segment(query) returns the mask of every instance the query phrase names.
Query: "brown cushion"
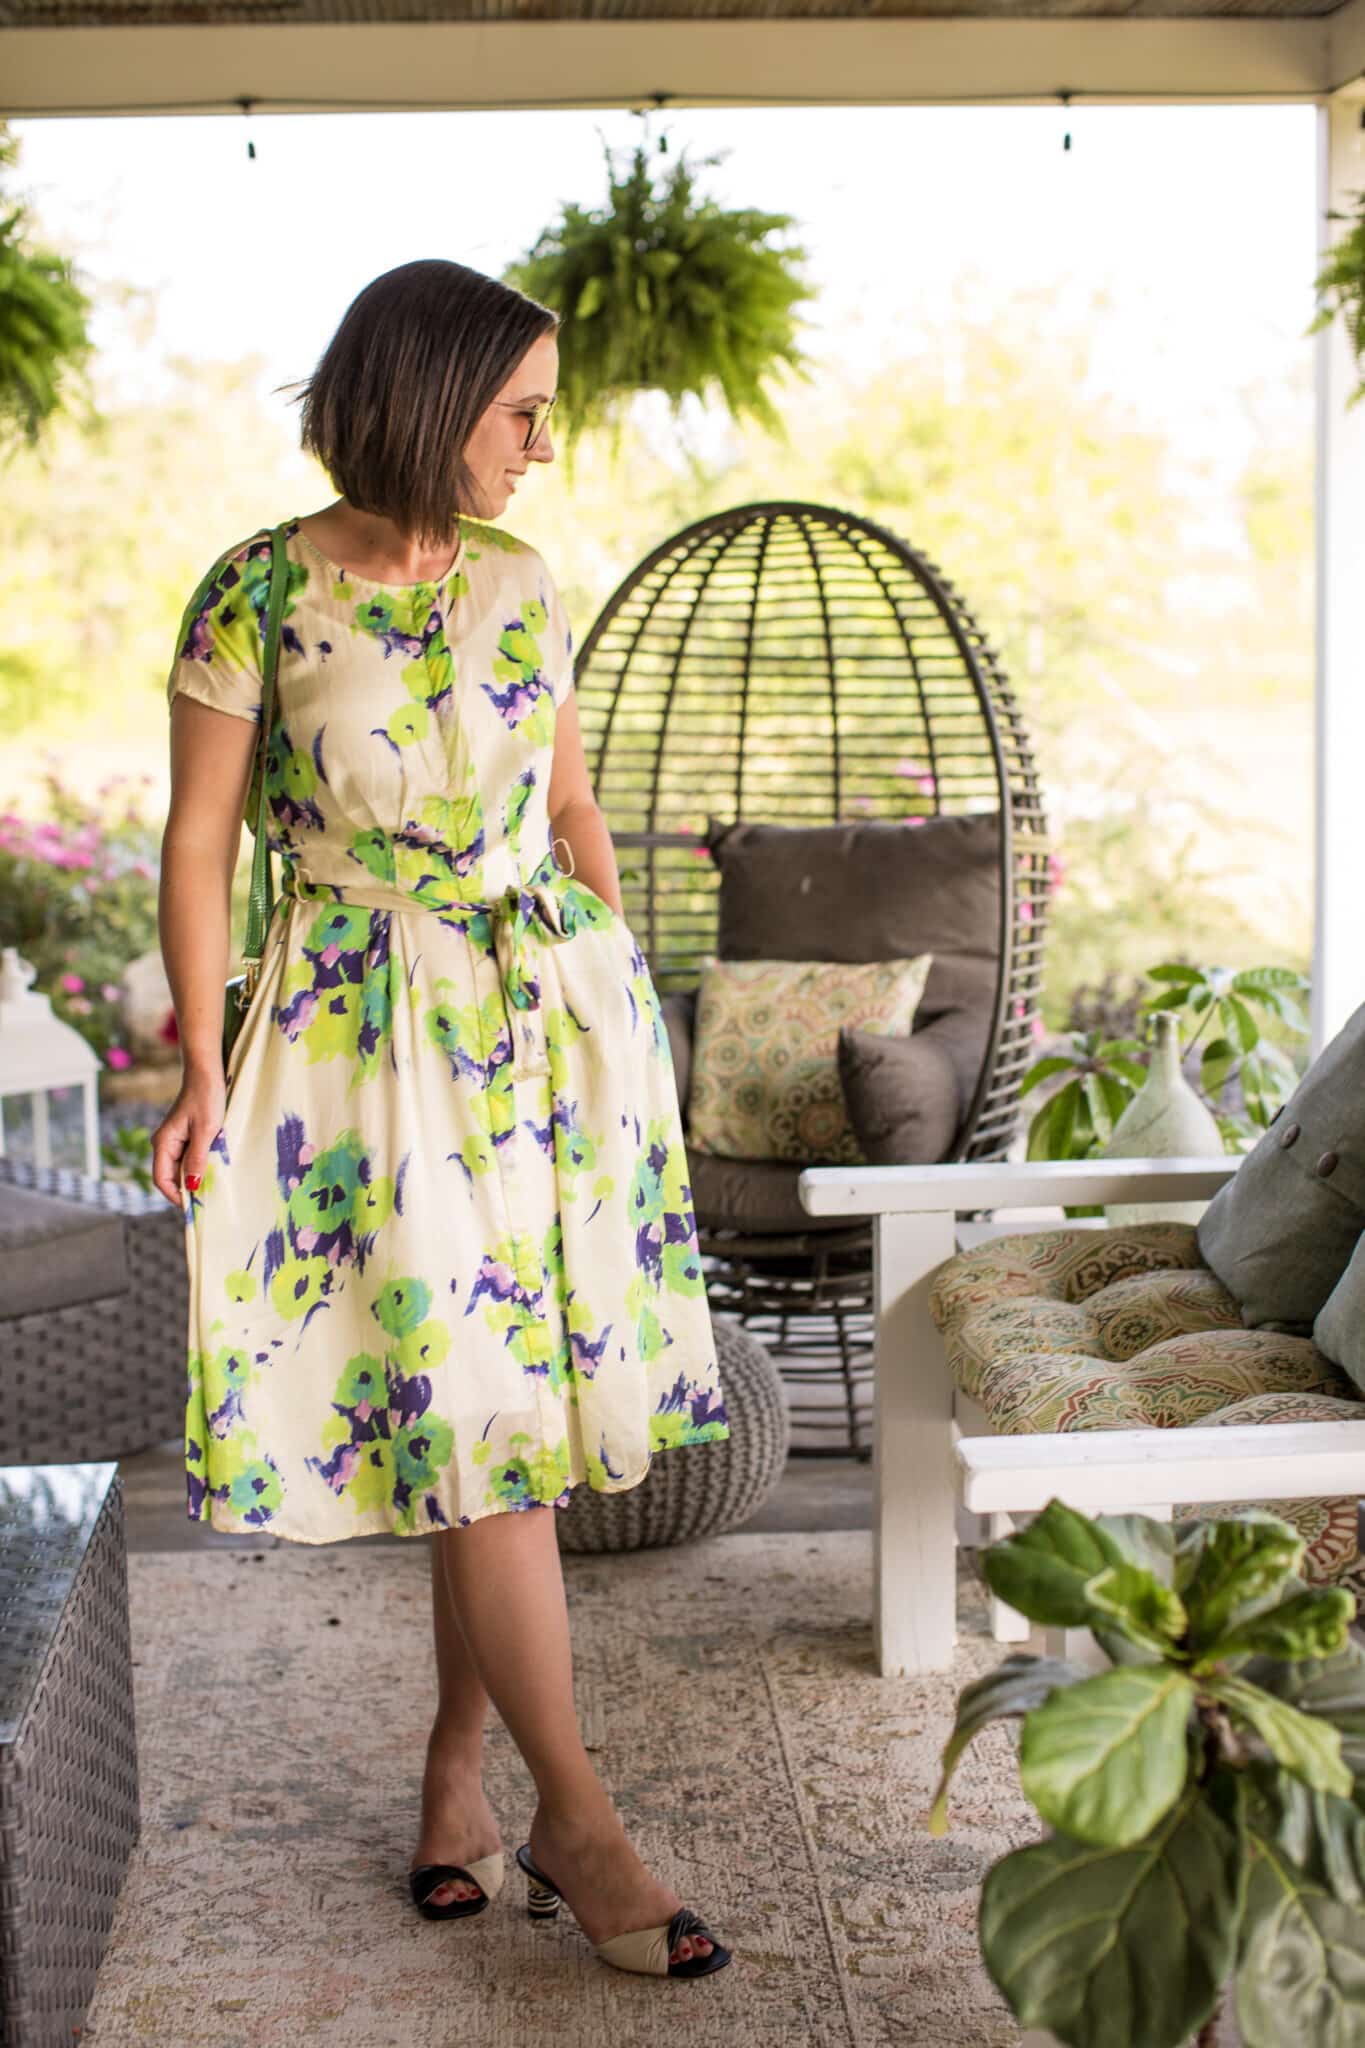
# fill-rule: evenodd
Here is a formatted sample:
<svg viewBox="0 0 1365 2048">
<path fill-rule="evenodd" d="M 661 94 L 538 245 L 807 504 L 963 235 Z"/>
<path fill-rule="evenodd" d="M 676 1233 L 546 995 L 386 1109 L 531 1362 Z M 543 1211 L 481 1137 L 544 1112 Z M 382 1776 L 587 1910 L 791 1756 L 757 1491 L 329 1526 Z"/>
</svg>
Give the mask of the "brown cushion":
<svg viewBox="0 0 1365 2048">
<path fill-rule="evenodd" d="M 797 1189 L 802 1166 L 796 1163 L 736 1160 L 687 1149 L 692 1202 L 699 1228 L 725 1228 L 764 1234 L 846 1230 L 853 1219 L 846 1216 L 816 1217 L 804 1210 Z"/>
<path fill-rule="evenodd" d="M 935 956 L 921 1008 L 926 1020 L 944 1007 L 961 1007 L 968 988 L 974 1000 L 983 980 L 979 969 L 989 963 L 991 995 L 999 952 L 1000 873 L 998 812 L 931 818 L 918 825 L 875 819 L 829 826 L 789 827 L 761 822 L 708 820 L 706 843 L 721 872 L 716 953 L 720 959 L 776 959 L 869 962 L 931 953 Z"/>
<path fill-rule="evenodd" d="M 1365 1008 L 1363 1004 L 1313 1063 L 1272 1124 L 1210 1204 L 1197 1228 L 1202 1256 L 1239 1303 L 1246 1327 L 1272 1326 L 1306 1336 L 1347 1267 L 1365 1225 Z"/>
<path fill-rule="evenodd" d="M 932 1026 L 909 1036 L 888 1036 L 847 1027 L 840 1029 L 838 1047 L 839 1078 L 852 1128 L 867 1161 L 877 1164 L 933 1164 L 947 1158 L 962 1117 L 962 1104 L 954 1058 L 937 1036 L 941 1027 Z"/>
<path fill-rule="evenodd" d="M 123 1219 L 117 1212 L 9 1185 L 0 1185 L 0 1316 L 12 1317 L 46 1311 L 125 1292 L 128 1286 Z"/>
<path fill-rule="evenodd" d="M 689 1090 L 696 1007 L 698 990 L 694 987 L 661 995 L 660 1006 L 667 1031 L 673 1063 L 676 1090 L 680 1108 L 685 1111 Z"/>
</svg>

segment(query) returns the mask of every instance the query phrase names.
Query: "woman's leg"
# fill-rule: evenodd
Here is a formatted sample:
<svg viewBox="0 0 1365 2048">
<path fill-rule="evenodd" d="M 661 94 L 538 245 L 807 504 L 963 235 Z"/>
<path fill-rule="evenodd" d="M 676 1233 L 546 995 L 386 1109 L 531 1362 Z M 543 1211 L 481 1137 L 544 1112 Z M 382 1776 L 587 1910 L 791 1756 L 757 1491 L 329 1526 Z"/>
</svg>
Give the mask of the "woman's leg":
<svg viewBox="0 0 1365 2048">
<path fill-rule="evenodd" d="M 498 1827 L 481 1786 L 483 1733 L 489 1700 L 461 1628 L 448 1580 L 444 1544 L 430 1540 L 433 1615 L 439 1694 L 435 1720 L 429 1737 L 423 1782 L 422 1827 L 411 1867 L 437 1862 L 465 1865 L 502 1847 Z M 474 1895 L 472 1886 L 457 1881 L 440 1885 L 429 1897 L 438 1905 Z"/>
<path fill-rule="evenodd" d="M 651 1877 L 635 1853 L 583 1746 L 574 1703 L 569 1621 L 552 1506 L 490 1514 L 465 1527 L 439 1532 L 431 1540 L 444 1550 L 449 1580 L 470 1656 L 536 1783 L 540 1800 L 529 1832 L 532 1857 L 558 1885 L 591 1942 L 599 1943 L 618 1933 L 667 1922 L 685 1901 Z M 680 1943 L 675 1958 L 710 1952 L 712 1943 L 701 1938 Z"/>
</svg>

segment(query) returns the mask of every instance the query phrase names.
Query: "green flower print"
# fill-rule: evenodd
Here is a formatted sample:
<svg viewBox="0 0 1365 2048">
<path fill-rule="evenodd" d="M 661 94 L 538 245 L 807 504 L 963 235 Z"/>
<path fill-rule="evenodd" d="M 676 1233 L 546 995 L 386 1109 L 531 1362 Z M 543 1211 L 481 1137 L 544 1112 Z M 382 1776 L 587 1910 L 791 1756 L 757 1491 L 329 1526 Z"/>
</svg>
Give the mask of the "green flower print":
<svg viewBox="0 0 1365 2048">
<path fill-rule="evenodd" d="M 546 606 L 540 599 L 527 597 L 522 600 L 520 616 L 505 622 L 498 643 L 498 653 L 491 662 L 495 683 L 481 686 L 509 727 L 533 746 L 541 749 L 552 744 L 556 714 L 551 684 L 545 676 L 539 636 L 544 633 L 548 618 Z"/>
<path fill-rule="evenodd" d="M 567 1499 L 570 1486 L 570 1463 L 567 1436 L 553 1446 L 545 1445 L 523 1451 L 519 1447 L 532 1445 L 533 1439 L 525 1432 L 513 1432 L 507 1440 L 507 1448 L 494 1463 L 492 1444 L 485 1437 L 472 1447 L 471 1456 L 476 1463 L 488 1465 L 488 1489 L 484 1504 L 486 1509 L 518 1510 Z"/>
<path fill-rule="evenodd" d="M 385 1341 L 379 1354 L 361 1353 L 348 1362 L 333 1393 L 334 1415 L 322 1432 L 325 1457 L 308 1457 L 303 1461 L 340 1497 L 348 1498 L 358 1516 L 384 1509 L 398 1534 L 447 1523 L 435 1490 L 455 1451 L 454 1428 L 432 1411 L 431 1373 L 444 1361 L 452 1341 L 446 1324 L 430 1316 L 432 1290 L 422 1279 L 407 1277 L 386 1282 L 370 1305 Z"/>
<path fill-rule="evenodd" d="M 246 1348 L 225 1346 L 206 1352 L 190 1350 L 187 1361 L 186 1456 L 188 1516 L 197 1522 L 206 1519 L 210 1497 L 220 1503 L 235 1520 L 252 1527 L 265 1525 L 278 1510 L 284 1495 L 278 1468 L 267 1455 L 258 1455 L 257 1437 L 243 1426 L 243 1394 L 260 1376 Z M 208 1477 L 211 1451 L 212 1480 Z M 222 1329 L 221 1319 L 211 1328 Z"/>
<path fill-rule="evenodd" d="M 276 1026 L 290 1044 L 302 1044 L 310 1063 L 341 1060 L 348 1095 L 363 1085 L 391 1052 L 395 1003 L 406 998 L 404 979 L 390 957 L 391 922 L 387 913 L 355 904 L 333 902 L 309 923 L 299 945 L 299 956 L 287 972 L 274 1014 Z"/>
<path fill-rule="evenodd" d="M 634 1233 L 637 1271 L 627 1290 L 627 1306 L 636 1319 L 636 1337 L 642 1359 L 653 1361 L 672 1340 L 659 1315 L 665 1293 L 691 1298 L 705 1291 L 689 1185 L 686 1179 L 686 1157 L 676 1119 L 652 1119 L 649 1124 L 628 1195 L 629 1214 Z"/>
</svg>

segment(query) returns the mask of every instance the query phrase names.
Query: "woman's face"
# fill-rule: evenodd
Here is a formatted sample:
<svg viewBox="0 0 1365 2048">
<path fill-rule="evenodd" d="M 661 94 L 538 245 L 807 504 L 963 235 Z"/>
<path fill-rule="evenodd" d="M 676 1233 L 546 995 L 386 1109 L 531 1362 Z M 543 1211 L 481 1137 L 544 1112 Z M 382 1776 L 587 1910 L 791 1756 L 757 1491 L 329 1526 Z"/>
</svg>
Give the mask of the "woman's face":
<svg viewBox="0 0 1365 2048">
<path fill-rule="evenodd" d="M 537 401 L 555 394 L 558 375 L 558 345 L 553 334 L 538 337 L 476 424 L 463 453 L 482 500 L 473 515 L 492 522 L 502 515 L 531 462 L 554 461 L 550 420 L 545 424 L 531 449 L 524 446 L 532 424 L 531 413 Z"/>
</svg>

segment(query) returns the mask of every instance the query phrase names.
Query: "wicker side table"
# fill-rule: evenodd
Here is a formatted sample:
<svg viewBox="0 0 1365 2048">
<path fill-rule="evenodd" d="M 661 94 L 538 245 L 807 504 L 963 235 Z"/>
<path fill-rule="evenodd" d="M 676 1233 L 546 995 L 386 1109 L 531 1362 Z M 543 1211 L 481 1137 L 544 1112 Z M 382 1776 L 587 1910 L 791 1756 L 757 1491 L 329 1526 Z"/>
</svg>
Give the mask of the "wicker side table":
<svg viewBox="0 0 1365 2048">
<path fill-rule="evenodd" d="M 118 1460 L 183 1435 L 185 1425 L 188 1294 L 184 1219 L 160 1194 L 58 1168 L 38 1168 L 25 1161 L 0 1156 L 0 1187 L 58 1199 L 105 1221 L 122 1236 L 121 1271 L 95 1297 L 63 1300 L 60 1281 L 49 1298 L 28 1301 L 22 1313 L 0 1313 L 0 1465 Z M 54 1375 L 62 1398 L 53 1400 Z"/>
<path fill-rule="evenodd" d="M 0 2040 L 5 2048 L 69 2048 L 84 2021 L 129 1858 L 140 1829 L 122 1485 L 114 1463 L 0 1467 Z"/>
<path fill-rule="evenodd" d="M 713 1320 L 721 1386 L 731 1430 L 728 1440 L 673 1447 L 655 1457 L 642 1481 L 618 1493 L 594 1493 L 586 1483 L 575 1488 L 569 1507 L 555 1511 L 560 1548 L 570 1552 L 622 1551 L 681 1543 L 739 1528 L 759 1511 L 776 1485 L 786 1461 L 790 1439 L 790 1421 L 776 1364 L 760 1341 L 739 1324 L 719 1316 Z"/>
</svg>

